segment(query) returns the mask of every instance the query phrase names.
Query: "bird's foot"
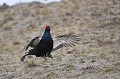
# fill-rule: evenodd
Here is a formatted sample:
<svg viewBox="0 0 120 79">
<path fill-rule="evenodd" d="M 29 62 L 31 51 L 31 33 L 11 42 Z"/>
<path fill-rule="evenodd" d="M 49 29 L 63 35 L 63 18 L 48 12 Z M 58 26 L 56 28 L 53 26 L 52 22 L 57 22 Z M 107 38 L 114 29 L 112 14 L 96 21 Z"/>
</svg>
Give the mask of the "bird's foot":
<svg viewBox="0 0 120 79">
<path fill-rule="evenodd" d="M 47 59 L 44 55 L 43 57 L 45 60 L 46 62 L 47 60 Z"/>
<path fill-rule="evenodd" d="M 52 58 L 53 58 L 51 54 L 50 54 L 45 57 Z"/>
</svg>

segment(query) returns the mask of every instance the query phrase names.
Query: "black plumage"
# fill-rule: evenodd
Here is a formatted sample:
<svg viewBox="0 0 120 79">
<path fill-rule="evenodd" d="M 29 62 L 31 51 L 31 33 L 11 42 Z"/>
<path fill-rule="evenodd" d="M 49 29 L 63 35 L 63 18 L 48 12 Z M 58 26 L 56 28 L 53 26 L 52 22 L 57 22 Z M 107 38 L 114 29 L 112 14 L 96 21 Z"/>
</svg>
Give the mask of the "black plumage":
<svg viewBox="0 0 120 79">
<path fill-rule="evenodd" d="M 44 56 L 51 57 L 52 59 L 52 55 L 50 54 L 53 48 L 53 40 L 50 33 L 50 27 L 48 26 L 47 25 L 44 33 L 40 41 L 39 42 L 39 37 L 35 37 L 25 48 L 25 50 L 27 50 L 29 46 L 34 47 L 33 49 L 29 50 L 29 52 L 20 59 L 23 61 L 24 61 L 25 57 L 28 55 L 35 55 L 37 57 L 46 57 Z M 35 42 L 36 42 L 36 43 L 35 44 Z"/>
<path fill-rule="evenodd" d="M 30 47 L 34 48 L 30 50 L 29 51 L 29 52 L 20 59 L 23 61 L 24 61 L 25 57 L 28 55 L 35 55 L 37 57 L 49 57 L 53 58 L 51 54 L 51 52 L 55 51 L 63 47 L 72 47 L 76 45 L 80 39 L 79 40 L 79 36 L 73 34 L 69 34 L 55 37 L 52 39 L 50 32 L 50 27 L 48 26 L 47 25 L 44 33 L 41 39 L 39 36 L 38 36 L 32 39 L 31 41 L 28 45 L 24 47 L 25 51 Z"/>
<path fill-rule="evenodd" d="M 35 46 L 35 50 L 39 50 L 38 51 L 35 55 L 36 57 L 43 56 L 47 56 L 52 58 L 51 54 L 50 54 L 53 48 L 53 40 L 50 33 L 50 27 L 48 26 L 47 25 L 44 33 L 40 41 L 36 47 Z"/>
</svg>

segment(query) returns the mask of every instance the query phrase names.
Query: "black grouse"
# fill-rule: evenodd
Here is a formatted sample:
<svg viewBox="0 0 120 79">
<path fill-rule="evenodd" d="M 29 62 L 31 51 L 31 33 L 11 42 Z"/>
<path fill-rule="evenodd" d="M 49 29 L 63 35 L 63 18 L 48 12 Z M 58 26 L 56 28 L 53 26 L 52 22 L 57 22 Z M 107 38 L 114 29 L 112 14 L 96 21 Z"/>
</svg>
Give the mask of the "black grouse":
<svg viewBox="0 0 120 79">
<path fill-rule="evenodd" d="M 64 35 L 55 37 L 54 38 L 53 40 L 50 33 L 50 27 L 48 26 L 46 26 L 45 31 L 41 39 L 39 36 L 38 36 L 32 39 L 30 43 L 26 46 L 24 47 L 25 51 L 30 47 L 34 48 L 30 50 L 29 51 L 29 52 L 21 58 L 21 61 L 25 61 L 24 60 L 27 55 L 35 55 L 37 57 L 48 57 L 53 58 L 51 54 L 51 52 L 52 52 L 62 47 L 71 47 L 76 45 L 77 43 L 78 45 L 79 37 L 73 34 Z"/>
</svg>

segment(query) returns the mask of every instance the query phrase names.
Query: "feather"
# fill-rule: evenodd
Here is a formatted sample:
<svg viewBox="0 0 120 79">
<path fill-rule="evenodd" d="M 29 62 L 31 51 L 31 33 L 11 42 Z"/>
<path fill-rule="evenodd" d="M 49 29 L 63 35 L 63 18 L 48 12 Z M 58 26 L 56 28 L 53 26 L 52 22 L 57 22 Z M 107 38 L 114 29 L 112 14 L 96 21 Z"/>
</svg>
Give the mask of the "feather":
<svg viewBox="0 0 120 79">
<path fill-rule="evenodd" d="M 30 41 L 30 43 L 24 47 L 24 49 L 26 52 L 29 47 L 33 47 L 34 49 L 35 45 L 36 47 L 39 42 L 40 42 L 41 38 L 38 36 L 34 38 Z"/>
<path fill-rule="evenodd" d="M 77 42 L 80 40 L 79 36 L 73 35 L 74 34 L 70 34 L 66 35 L 55 37 L 55 39 L 53 39 L 54 43 L 53 50 L 52 51 L 58 50 L 59 49 L 63 47 L 72 47 L 76 45 L 76 44 L 80 44 Z"/>
<path fill-rule="evenodd" d="M 53 50 L 52 51 L 58 50 L 59 49 L 63 47 L 72 47 L 77 45 L 75 44 L 80 44 L 77 42 L 81 40 L 80 39 L 79 36 L 72 34 L 67 34 L 69 35 L 65 35 L 54 37 L 53 40 L 53 44 L 54 42 L 53 46 Z M 36 46 L 38 46 L 36 45 L 40 42 L 41 38 L 40 37 L 36 37 L 34 38 L 33 38 L 29 44 L 24 47 L 25 51 L 30 47 L 34 48 Z"/>
</svg>

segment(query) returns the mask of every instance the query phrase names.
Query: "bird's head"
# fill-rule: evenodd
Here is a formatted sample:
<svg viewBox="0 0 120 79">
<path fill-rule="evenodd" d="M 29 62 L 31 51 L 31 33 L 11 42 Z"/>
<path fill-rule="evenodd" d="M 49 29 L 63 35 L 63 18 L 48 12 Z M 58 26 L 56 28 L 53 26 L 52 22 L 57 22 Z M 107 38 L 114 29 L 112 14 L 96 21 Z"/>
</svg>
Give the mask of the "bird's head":
<svg viewBox="0 0 120 79">
<path fill-rule="evenodd" d="M 50 31 L 50 27 L 49 26 L 45 26 L 45 31 Z"/>
</svg>

